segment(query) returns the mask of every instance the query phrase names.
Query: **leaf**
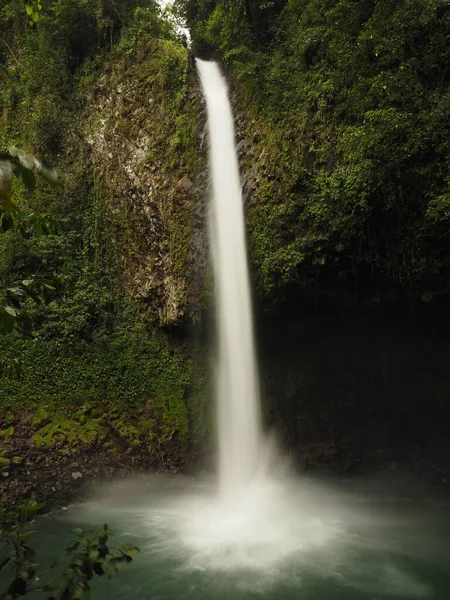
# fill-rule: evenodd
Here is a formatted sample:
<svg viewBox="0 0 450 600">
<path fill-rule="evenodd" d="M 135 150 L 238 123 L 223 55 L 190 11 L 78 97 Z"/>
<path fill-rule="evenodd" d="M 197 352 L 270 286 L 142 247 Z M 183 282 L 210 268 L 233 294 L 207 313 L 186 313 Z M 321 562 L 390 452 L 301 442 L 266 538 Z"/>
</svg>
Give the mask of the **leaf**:
<svg viewBox="0 0 450 600">
<path fill-rule="evenodd" d="M 121 551 L 131 556 L 134 554 L 140 553 L 140 549 L 138 547 L 132 546 L 122 546 L 121 549 Z"/>
<path fill-rule="evenodd" d="M 40 510 L 44 507 L 44 504 L 40 502 L 36 501 L 34 497 L 32 497 L 21 505 L 19 508 L 23 514 L 28 515 L 36 512 Z"/>
<path fill-rule="evenodd" d="M 5 312 L 12 316 L 12 317 L 17 318 L 19 313 L 18 312 L 16 309 L 9 305 L 6 305 L 4 308 Z"/>
<path fill-rule="evenodd" d="M 35 303 L 39 305 L 42 303 L 41 299 L 35 291 L 30 288 L 27 289 L 27 290 L 29 297 L 31 297 Z"/>
<path fill-rule="evenodd" d="M 97 561 L 99 557 L 99 551 L 96 549 L 94 549 L 89 552 L 89 559 L 93 562 Z"/>
<path fill-rule="evenodd" d="M 129 562 L 126 558 L 126 557 L 121 555 L 119 556 L 115 556 L 110 559 L 108 563 L 111 566 L 117 571 L 122 568 Z"/>
<path fill-rule="evenodd" d="M 16 296 L 24 297 L 26 293 L 26 291 L 21 288 L 17 287 L 10 287 L 12 288 L 7 288 L 7 291 L 11 294 L 15 295 Z"/>
<path fill-rule="evenodd" d="M 13 306 L 14 307 L 19 310 L 20 310 L 21 306 L 20 302 L 17 298 L 13 297 L 10 297 L 9 300 Z"/>
<path fill-rule="evenodd" d="M 35 552 L 30 546 L 24 545 L 23 548 L 27 552 L 27 556 L 30 558 L 34 558 L 35 556 Z"/>
<path fill-rule="evenodd" d="M 5 440 L 11 437 L 14 433 L 14 428 L 13 426 L 9 426 L 9 427 L 3 430 L 0 430 L 0 436 L 4 438 Z"/>
<path fill-rule="evenodd" d="M 0 570 L 2 570 L 10 560 L 11 558 L 12 557 L 7 557 L 7 558 L 3 560 L 0 564 Z"/>
<path fill-rule="evenodd" d="M 58 176 L 56 170 L 45 167 L 40 163 L 39 164 L 39 169 L 38 171 L 41 176 L 49 183 L 54 186 L 55 186 L 59 185 L 59 181 Z"/>
</svg>

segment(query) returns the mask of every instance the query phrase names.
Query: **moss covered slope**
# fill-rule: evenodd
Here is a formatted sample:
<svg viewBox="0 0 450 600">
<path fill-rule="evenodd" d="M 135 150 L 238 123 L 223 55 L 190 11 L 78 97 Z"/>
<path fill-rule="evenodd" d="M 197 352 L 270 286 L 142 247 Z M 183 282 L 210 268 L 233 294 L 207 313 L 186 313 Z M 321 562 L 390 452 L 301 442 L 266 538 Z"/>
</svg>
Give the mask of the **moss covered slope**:
<svg viewBox="0 0 450 600">
<path fill-rule="evenodd" d="M 28 304 L 34 328 L 0 337 L 1 356 L 19 357 L 23 366 L 20 378 L 0 377 L 0 414 L 12 416 L 1 424 L 6 431 L 17 424 L 30 427 L 32 448 L 47 447 L 73 455 L 93 447 L 113 452 L 117 444 L 141 445 L 142 455 L 162 458 L 167 450 L 182 455 L 193 440 L 192 398 L 198 397 L 189 344 L 173 338 L 160 327 L 193 321 L 201 308 L 201 297 L 187 281 L 197 281 L 201 287 L 205 250 L 203 231 L 199 226 L 204 208 L 194 202 L 198 188 L 204 185 L 201 173 L 204 158 L 199 153 L 200 104 L 187 50 L 155 1 L 93 2 L 55 0 L 45 4 L 37 23 L 30 27 L 25 13 L 17 9 L 15 2 L 6 3 L 0 12 L 1 45 L 0 102 L 3 114 L 0 141 L 3 146 L 18 145 L 52 163 L 63 177 L 63 189 L 52 190 L 41 185 L 31 197 L 17 183 L 14 196 L 24 210 L 48 212 L 61 223 L 61 234 L 24 238 L 15 231 L 0 236 L 0 280 L 2 292 L 10 285 L 33 274 L 56 274 L 63 290 L 46 305 Z M 13 449 L 5 448 L 2 469 L 10 469 Z M 29 425 L 22 424 L 24 414 L 29 416 Z"/>
<path fill-rule="evenodd" d="M 286 298 L 299 290 L 331 294 L 344 289 L 365 300 L 396 294 L 427 298 L 449 291 L 449 193 L 450 135 L 449 124 L 450 10 L 446 0 L 313 0 L 226 2 L 219 0 L 183 0 L 179 3 L 192 27 L 195 52 L 222 58 L 235 78 L 242 103 L 251 118 L 247 132 L 252 141 L 253 153 L 247 162 L 259 184 L 253 195 L 250 216 L 253 255 L 261 295 L 267 298 Z"/>
</svg>

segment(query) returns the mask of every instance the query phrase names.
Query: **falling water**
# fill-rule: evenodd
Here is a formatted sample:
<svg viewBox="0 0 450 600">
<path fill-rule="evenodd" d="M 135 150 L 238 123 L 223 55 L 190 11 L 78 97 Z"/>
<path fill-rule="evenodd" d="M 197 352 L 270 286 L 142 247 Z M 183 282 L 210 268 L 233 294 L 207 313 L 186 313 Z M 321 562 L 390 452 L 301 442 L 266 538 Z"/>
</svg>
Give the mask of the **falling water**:
<svg viewBox="0 0 450 600">
<path fill-rule="evenodd" d="M 210 238 L 216 287 L 216 303 L 218 314 L 219 359 L 218 390 L 219 479 L 222 491 L 227 494 L 241 488 L 251 480 L 257 469 L 261 443 L 260 438 L 259 397 L 257 367 L 255 358 L 250 291 L 245 234 L 245 226 L 239 169 L 236 150 L 233 119 L 226 82 L 217 64 L 197 59 L 198 70 L 207 104 L 210 145 L 210 169 L 212 184 L 212 206 L 210 222 Z"/>
</svg>

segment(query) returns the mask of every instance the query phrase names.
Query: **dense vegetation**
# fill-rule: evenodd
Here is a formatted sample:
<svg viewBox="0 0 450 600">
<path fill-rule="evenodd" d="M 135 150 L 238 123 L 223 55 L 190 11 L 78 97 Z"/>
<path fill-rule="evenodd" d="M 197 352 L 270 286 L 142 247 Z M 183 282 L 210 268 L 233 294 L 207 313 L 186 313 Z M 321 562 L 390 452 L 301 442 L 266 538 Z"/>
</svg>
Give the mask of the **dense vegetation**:
<svg viewBox="0 0 450 600">
<path fill-rule="evenodd" d="M 394 297 L 428 303 L 450 292 L 450 5 L 448 0 L 175 0 L 175 11 L 190 26 L 191 53 L 171 14 L 162 10 L 156 0 L 3 0 L 0 9 L 0 483 L 18 488 L 11 500 L 41 488 L 50 507 L 67 501 L 60 488 L 74 486 L 99 462 L 102 476 L 117 469 L 176 467 L 189 463 L 188 448 L 207 431 L 204 402 L 209 359 L 205 350 L 194 365 L 192 344 L 182 329 L 198 319 L 208 302 L 209 275 L 204 240 L 206 181 L 203 113 L 191 54 L 221 60 L 230 80 L 237 117 L 246 194 L 253 273 L 259 299 L 269 309 L 323 296 L 336 302 L 371 303 Z M 291 420 L 290 444 L 305 443 L 324 420 L 330 432 L 330 448 L 345 462 L 339 445 L 358 410 L 353 398 L 366 394 L 367 377 L 352 397 L 355 369 L 366 370 L 338 338 L 336 387 L 327 382 L 313 395 L 328 348 L 296 363 L 294 381 L 277 372 L 272 383 L 269 364 L 264 370 L 268 405 L 272 395 L 282 405 L 279 381 L 286 379 L 285 420 Z M 107 528 L 89 536 L 80 531 L 78 543 L 67 550 L 69 564 L 60 578 L 38 586 L 50 598 L 81 598 L 94 575 L 112 573 L 131 560 L 131 548 L 109 553 Z M 429 398 L 423 379 L 413 379 L 418 392 L 404 399 L 405 387 L 395 383 L 405 368 L 380 346 L 369 356 L 371 377 L 382 380 L 384 371 L 394 391 L 381 402 L 382 385 L 371 401 L 403 427 L 413 407 L 421 420 Z M 0 570 L 15 567 L 8 594 L 14 598 L 35 587 L 35 558 L 17 514 L 0 508 Z M 421 362 L 413 351 L 411 361 L 443 371 L 434 402 L 445 423 L 447 371 L 431 351 L 429 360 Z M 33 171 L 52 173 L 59 172 L 61 186 L 33 176 Z M 22 156 L 39 156 L 30 168 L 23 168 Z M 9 162 L 22 177 L 8 178 Z M 334 397 L 335 407 L 327 417 L 328 397 Z M 299 406 L 307 418 L 298 422 Z M 327 460 L 320 446 L 317 460 Z M 291 353 L 285 338 L 279 346 Z M 305 411 L 304 397 L 314 406 Z"/>
<path fill-rule="evenodd" d="M 114 88 L 131 80 L 135 89 L 151 89 L 158 97 L 157 105 L 167 116 L 156 115 L 150 128 L 161 137 L 159 149 L 167 156 L 167 149 L 160 144 L 176 145 L 186 159 L 170 163 L 176 174 L 189 159 L 194 162 L 188 116 L 193 104 L 187 97 L 188 54 L 174 30 L 170 16 L 164 16 L 155 0 L 108 1 L 60 0 L 28 4 L 29 10 L 14 0 L 10 0 L 0 8 L 0 98 L 1 116 L 0 144 L 4 149 L 14 146 L 26 149 L 58 169 L 63 184 L 55 189 L 41 181 L 32 193 L 16 178 L 12 190 L 16 204 L 24 215 L 39 215 L 40 220 L 58 225 L 40 236 L 32 228 L 24 235 L 20 227 L 11 227 L 0 236 L 0 299 L 3 305 L 10 290 L 30 280 L 58 281 L 58 293 L 49 293 L 37 303 L 30 297 L 22 298 L 21 307 L 28 318 L 0 336 L 0 354 L 5 361 L 20 360 L 20 376 L 4 374 L 0 379 L 0 434 L 6 441 L 17 426 L 15 409 L 34 412 L 32 431 L 35 446 L 79 446 L 80 442 L 104 444 L 112 427 L 126 444 L 150 443 L 160 457 L 165 443 L 174 436 L 187 441 L 190 409 L 185 398 L 193 392 L 191 359 L 183 341 L 172 342 L 164 331 L 157 329 L 154 316 L 145 311 L 127 287 L 127 264 L 136 257 L 139 220 L 131 201 L 111 174 L 93 163 L 87 138 L 104 115 L 96 113 L 99 78 L 107 79 Z M 125 107 L 119 123 L 123 139 L 132 127 Z M 1 450 L 0 468 L 8 469 L 12 462 L 8 452 Z M 173 253 L 180 269 L 186 268 L 176 239 Z M 179 237 L 185 240 L 182 223 L 178 225 Z M 102 419 L 107 408 L 109 412 L 109 426 Z M 169 218 L 176 221 L 176 209 L 171 209 Z"/>
<path fill-rule="evenodd" d="M 247 129 L 257 149 L 258 193 L 250 211 L 253 247 L 260 292 L 267 297 L 287 297 L 295 289 L 330 292 L 345 287 L 364 299 L 403 294 L 428 300 L 449 290 L 449 201 L 450 127 L 448 117 L 450 105 L 450 7 L 445 0 L 286 0 L 264 1 L 180 0 L 179 5 L 193 32 L 193 51 L 222 59 L 232 73 L 251 120 Z"/>
</svg>

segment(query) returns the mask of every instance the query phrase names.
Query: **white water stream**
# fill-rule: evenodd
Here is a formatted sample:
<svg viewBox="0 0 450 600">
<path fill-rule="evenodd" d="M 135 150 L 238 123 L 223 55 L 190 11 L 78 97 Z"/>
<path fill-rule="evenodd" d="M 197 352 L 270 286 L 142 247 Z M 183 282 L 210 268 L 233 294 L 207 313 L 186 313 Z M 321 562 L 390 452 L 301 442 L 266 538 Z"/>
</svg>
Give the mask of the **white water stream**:
<svg viewBox="0 0 450 600">
<path fill-rule="evenodd" d="M 217 64 L 197 59 L 197 66 L 207 104 L 210 151 L 209 159 L 212 188 L 210 228 L 210 235 L 216 291 L 216 303 L 218 318 L 219 365 L 217 390 L 218 400 L 219 478 L 222 492 L 227 495 L 236 493 L 249 483 L 256 473 L 261 453 L 260 407 L 257 368 L 255 355 L 243 205 L 239 170 L 235 144 L 234 124 L 226 82 Z"/>
</svg>

